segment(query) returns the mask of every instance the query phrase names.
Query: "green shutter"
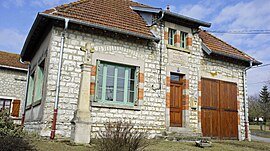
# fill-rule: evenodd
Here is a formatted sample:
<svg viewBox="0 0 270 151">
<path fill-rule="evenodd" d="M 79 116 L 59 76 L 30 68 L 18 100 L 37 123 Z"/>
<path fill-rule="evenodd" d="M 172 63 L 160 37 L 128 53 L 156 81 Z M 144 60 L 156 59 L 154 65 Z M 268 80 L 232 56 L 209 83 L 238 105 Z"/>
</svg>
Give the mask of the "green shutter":
<svg viewBox="0 0 270 151">
<path fill-rule="evenodd" d="M 39 101 L 42 99 L 42 91 L 44 76 L 44 70 L 43 68 L 38 66 L 37 71 L 37 76 L 35 84 L 35 89 L 34 102 Z"/>
<path fill-rule="evenodd" d="M 97 101 L 98 97 L 98 96 L 99 92 L 98 94 L 99 89 L 98 88 L 100 80 L 99 78 L 100 68 L 100 62 L 101 61 L 97 60 L 96 66 L 96 70 L 95 85 L 95 97 L 93 98 L 96 98 L 92 101 Z"/>
<path fill-rule="evenodd" d="M 27 94 L 27 106 L 31 105 L 32 103 L 33 94 L 34 86 L 34 76 L 30 76 L 29 81 L 29 85 L 27 86 L 29 86 Z"/>
</svg>

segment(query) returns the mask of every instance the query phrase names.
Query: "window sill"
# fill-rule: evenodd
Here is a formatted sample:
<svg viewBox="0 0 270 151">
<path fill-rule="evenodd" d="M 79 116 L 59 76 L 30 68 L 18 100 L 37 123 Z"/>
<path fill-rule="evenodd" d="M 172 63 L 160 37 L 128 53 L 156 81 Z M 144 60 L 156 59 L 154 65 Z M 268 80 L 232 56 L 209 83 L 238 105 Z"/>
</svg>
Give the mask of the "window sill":
<svg viewBox="0 0 270 151">
<path fill-rule="evenodd" d="M 130 110 L 139 111 L 141 110 L 139 106 L 132 106 L 124 105 L 112 104 L 104 103 L 96 102 L 92 102 L 91 108 L 92 107 L 104 108 L 117 109 Z"/>
<path fill-rule="evenodd" d="M 170 45 L 166 44 L 168 45 L 166 45 L 167 49 L 172 49 L 185 52 L 188 53 L 192 52 L 189 50 L 189 49 L 177 47 Z"/>
</svg>

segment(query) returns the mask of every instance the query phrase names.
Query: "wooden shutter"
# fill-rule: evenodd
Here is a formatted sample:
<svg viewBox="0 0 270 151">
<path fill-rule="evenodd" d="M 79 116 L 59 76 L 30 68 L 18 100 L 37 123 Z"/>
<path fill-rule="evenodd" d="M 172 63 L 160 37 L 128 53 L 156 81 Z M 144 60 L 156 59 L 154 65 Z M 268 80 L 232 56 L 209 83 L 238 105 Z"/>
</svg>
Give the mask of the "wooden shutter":
<svg viewBox="0 0 270 151">
<path fill-rule="evenodd" d="M 19 117 L 20 104 L 20 100 L 14 100 L 13 103 L 12 111 L 11 115 L 15 117 Z"/>
</svg>

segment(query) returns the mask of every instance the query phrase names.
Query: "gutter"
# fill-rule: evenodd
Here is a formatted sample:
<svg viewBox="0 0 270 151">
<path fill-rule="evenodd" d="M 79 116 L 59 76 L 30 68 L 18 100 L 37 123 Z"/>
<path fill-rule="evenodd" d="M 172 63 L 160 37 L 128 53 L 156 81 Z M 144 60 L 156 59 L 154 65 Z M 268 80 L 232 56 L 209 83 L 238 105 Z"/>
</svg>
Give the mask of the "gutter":
<svg viewBox="0 0 270 151">
<path fill-rule="evenodd" d="M 0 67 L 5 68 L 19 70 L 24 71 L 28 71 L 28 69 L 16 67 L 8 66 L 4 65 L 0 65 Z M 20 61 L 22 64 L 26 64 L 24 62 Z"/>
<path fill-rule="evenodd" d="M 62 31 L 61 41 L 60 54 L 59 59 L 58 72 L 57 77 L 57 81 L 56 94 L 54 108 L 54 112 L 52 125 L 51 136 L 51 137 L 49 138 L 54 139 L 55 136 L 56 124 L 58 110 L 59 96 L 60 88 L 61 72 L 62 66 L 63 54 L 65 39 L 65 35 L 68 27 L 69 21 L 70 20 L 65 18 L 65 25 L 63 33 Z"/>
<path fill-rule="evenodd" d="M 27 76 L 26 87 L 25 92 L 24 103 L 24 107 L 22 115 L 21 124 L 22 128 L 24 125 L 25 117 L 26 109 L 27 101 L 28 97 L 27 99 L 28 95 L 29 84 L 30 74 L 30 63 L 23 62 L 21 58 L 20 57 L 20 62 L 23 64 L 28 64 Z"/>
<path fill-rule="evenodd" d="M 250 66 L 244 69 L 243 78 L 243 82 L 244 98 L 244 117 L 245 123 L 244 121 L 245 125 L 245 140 L 249 140 L 248 133 L 249 132 L 248 125 L 248 120 L 247 105 L 247 98 L 246 94 L 247 96 L 246 91 L 247 93 L 246 78 L 247 70 L 251 69 L 253 65 L 253 61 L 250 61 Z"/>
</svg>

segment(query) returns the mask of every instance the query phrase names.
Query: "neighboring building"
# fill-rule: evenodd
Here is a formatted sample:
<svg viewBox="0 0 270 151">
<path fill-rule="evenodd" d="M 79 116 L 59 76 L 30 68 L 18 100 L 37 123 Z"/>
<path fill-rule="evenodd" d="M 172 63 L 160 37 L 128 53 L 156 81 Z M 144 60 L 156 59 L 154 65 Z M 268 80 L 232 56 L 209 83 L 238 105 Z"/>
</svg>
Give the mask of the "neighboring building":
<svg viewBox="0 0 270 151">
<path fill-rule="evenodd" d="M 200 26 L 211 27 L 209 23 L 141 4 L 127 0 L 84 0 L 64 5 L 39 13 L 28 36 L 21 54 L 22 60 L 31 62 L 28 97 L 26 110 L 25 129 L 35 131 L 44 136 L 50 136 L 55 119 L 57 136 L 71 137 L 76 142 L 86 142 L 90 139 L 78 140 L 88 136 L 95 137 L 97 132 L 103 130 L 105 122 L 120 120 L 129 120 L 135 124 L 136 128 L 145 129 L 153 136 L 167 130 L 190 131 L 206 136 L 224 139 L 245 139 L 245 118 L 247 109 L 244 100 L 244 79 L 245 69 L 251 65 L 259 65 L 260 63 L 246 54 L 208 33 L 200 30 Z M 61 69 L 59 99 L 57 104 L 55 100 L 58 91 L 57 84 L 60 50 L 63 50 L 63 64 Z M 248 127 L 246 132 L 249 134 Z"/>
<path fill-rule="evenodd" d="M 0 109 L 1 111 L 5 109 L 9 110 L 10 114 L 13 118 L 14 120 L 18 120 L 17 124 L 19 122 L 22 115 L 23 104 L 25 95 L 26 78 L 27 74 L 27 66 L 20 63 L 19 58 L 20 60 L 20 55 L 7 52 L 0 51 Z"/>
</svg>

